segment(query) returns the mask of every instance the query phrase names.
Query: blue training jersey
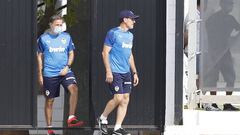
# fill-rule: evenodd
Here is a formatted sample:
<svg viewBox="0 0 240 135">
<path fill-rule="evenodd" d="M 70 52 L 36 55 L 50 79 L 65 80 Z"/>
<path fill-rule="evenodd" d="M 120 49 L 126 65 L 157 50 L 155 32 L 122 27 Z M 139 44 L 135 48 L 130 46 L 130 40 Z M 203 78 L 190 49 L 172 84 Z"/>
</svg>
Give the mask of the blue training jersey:
<svg viewBox="0 0 240 135">
<path fill-rule="evenodd" d="M 130 72 L 130 66 L 129 59 L 131 54 L 131 50 L 133 45 L 133 34 L 129 31 L 124 31 L 119 27 L 115 27 L 117 28 L 114 28 L 109 31 L 108 31 L 107 35 L 105 39 L 104 45 L 106 45 L 112 47 L 110 52 L 109 55 L 110 65 L 112 72 L 119 73 L 125 73 Z"/>
<path fill-rule="evenodd" d="M 43 53 L 43 76 L 48 77 L 52 77 L 59 76 L 60 73 L 63 68 L 67 65 L 68 61 L 69 52 L 75 49 L 75 48 L 70 35 L 68 33 L 64 32 L 63 32 L 57 35 L 53 35 L 49 33 L 46 32 L 39 37 L 38 42 L 38 51 L 39 53 Z M 68 72 L 71 72 L 70 68 Z"/>
</svg>

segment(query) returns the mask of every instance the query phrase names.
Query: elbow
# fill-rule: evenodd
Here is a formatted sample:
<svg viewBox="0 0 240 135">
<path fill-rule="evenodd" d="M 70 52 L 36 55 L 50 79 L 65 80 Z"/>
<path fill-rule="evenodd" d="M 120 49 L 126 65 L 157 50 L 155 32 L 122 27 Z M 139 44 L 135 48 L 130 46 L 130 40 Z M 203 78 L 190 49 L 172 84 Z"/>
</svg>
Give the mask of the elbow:
<svg viewBox="0 0 240 135">
<path fill-rule="evenodd" d="M 107 56 L 107 53 L 103 51 L 102 54 L 102 56 L 103 58 Z"/>
</svg>

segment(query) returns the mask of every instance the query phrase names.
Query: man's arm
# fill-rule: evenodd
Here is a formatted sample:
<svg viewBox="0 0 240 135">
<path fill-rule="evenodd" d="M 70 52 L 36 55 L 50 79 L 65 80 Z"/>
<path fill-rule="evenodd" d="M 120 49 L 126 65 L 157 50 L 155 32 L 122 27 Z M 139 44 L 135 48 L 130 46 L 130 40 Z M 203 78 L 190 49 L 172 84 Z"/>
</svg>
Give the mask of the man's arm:
<svg viewBox="0 0 240 135">
<path fill-rule="evenodd" d="M 69 66 L 69 68 L 72 64 L 74 60 L 74 51 L 73 50 L 69 52 L 69 56 L 67 66 Z"/>
<path fill-rule="evenodd" d="M 42 74 L 43 64 L 42 65 L 43 59 L 43 54 L 39 52 L 37 52 L 37 56 L 38 70 L 38 78 L 39 84 L 42 88 L 43 84 L 43 78 Z"/>
<path fill-rule="evenodd" d="M 60 75 L 63 76 L 67 74 L 69 69 L 71 66 L 74 60 L 74 52 L 72 49 L 69 53 L 68 59 L 68 63 L 67 64 L 61 71 Z"/>
<path fill-rule="evenodd" d="M 112 47 L 105 45 L 104 45 L 102 53 L 102 56 L 106 72 L 106 81 L 105 79 L 106 82 L 111 83 L 113 81 L 113 77 L 110 65 L 109 58 L 109 53 L 112 48 Z"/>
<path fill-rule="evenodd" d="M 129 61 L 130 65 L 132 73 L 133 73 L 133 80 L 134 78 L 133 83 L 134 83 L 133 86 L 137 86 L 139 82 L 139 80 L 136 68 L 134 58 L 132 52 L 129 59 Z"/>
</svg>

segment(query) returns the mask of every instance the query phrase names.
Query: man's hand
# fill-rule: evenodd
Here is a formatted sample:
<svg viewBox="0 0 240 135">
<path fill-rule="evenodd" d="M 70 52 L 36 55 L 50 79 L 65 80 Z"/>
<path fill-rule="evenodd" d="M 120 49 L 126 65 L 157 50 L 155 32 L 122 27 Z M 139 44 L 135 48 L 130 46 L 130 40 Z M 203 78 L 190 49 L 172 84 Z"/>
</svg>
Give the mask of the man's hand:
<svg viewBox="0 0 240 135">
<path fill-rule="evenodd" d="M 66 66 L 61 70 L 60 75 L 61 76 L 65 76 L 68 72 L 69 68 L 70 67 Z"/>
<path fill-rule="evenodd" d="M 113 79 L 113 77 L 112 72 L 106 72 L 106 80 L 104 80 L 108 83 L 112 83 Z"/>
<path fill-rule="evenodd" d="M 134 74 L 133 77 L 134 81 L 133 79 L 133 85 L 134 87 L 138 85 L 139 81 L 138 75 L 136 74 Z"/>
</svg>

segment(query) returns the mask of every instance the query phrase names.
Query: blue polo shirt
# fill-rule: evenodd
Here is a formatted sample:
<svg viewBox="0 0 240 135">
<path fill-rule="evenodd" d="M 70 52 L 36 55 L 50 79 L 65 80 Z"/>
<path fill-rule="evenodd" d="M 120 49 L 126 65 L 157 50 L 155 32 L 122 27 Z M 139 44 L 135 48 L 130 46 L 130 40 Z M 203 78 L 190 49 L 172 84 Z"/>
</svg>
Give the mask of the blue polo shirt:
<svg viewBox="0 0 240 135">
<path fill-rule="evenodd" d="M 60 73 L 63 68 L 67 65 L 68 61 L 69 52 L 75 49 L 75 48 L 70 35 L 67 33 L 63 32 L 57 35 L 53 35 L 49 33 L 45 33 L 40 36 L 38 40 L 38 51 L 39 53 L 43 53 L 43 76 L 48 77 L 52 77 L 59 76 Z M 71 72 L 70 68 L 69 71 L 70 72 Z"/>
<path fill-rule="evenodd" d="M 129 59 L 131 54 L 131 50 L 133 45 L 133 34 L 129 31 L 124 31 L 119 27 L 115 27 L 117 28 L 114 28 L 109 31 L 108 31 L 107 35 L 105 39 L 104 45 L 106 45 L 112 47 L 109 54 L 110 65 L 112 72 L 119 73 L 125 73 L 130 72 L 130 66 Z"/>
</svg>

